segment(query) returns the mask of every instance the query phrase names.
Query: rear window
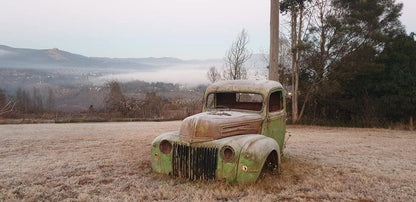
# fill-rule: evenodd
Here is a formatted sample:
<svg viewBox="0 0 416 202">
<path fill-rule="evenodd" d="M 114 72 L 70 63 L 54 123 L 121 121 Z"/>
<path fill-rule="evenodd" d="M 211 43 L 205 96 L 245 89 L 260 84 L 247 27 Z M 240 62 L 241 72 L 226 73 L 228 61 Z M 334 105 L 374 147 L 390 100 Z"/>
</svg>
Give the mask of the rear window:
<svg viewBox="0 0 416 202">
<path fill-rule="evenodd" d="M 263 107 L 263 97 L 259 94 L 252 93 L 232 92 L 228 92 L 226 93 L 213 93 L 209 94 L 207 98 L 206 107 L 209 109 L 233 109 L 244 110 L 257 111 L 261 111 Z"/>
</svg>

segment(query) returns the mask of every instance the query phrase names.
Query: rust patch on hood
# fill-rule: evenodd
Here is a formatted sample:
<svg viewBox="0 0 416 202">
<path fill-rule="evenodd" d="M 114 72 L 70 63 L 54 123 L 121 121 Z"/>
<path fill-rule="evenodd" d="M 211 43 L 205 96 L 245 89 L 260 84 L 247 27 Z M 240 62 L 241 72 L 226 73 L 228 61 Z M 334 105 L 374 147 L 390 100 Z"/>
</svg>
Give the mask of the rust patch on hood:
<svg viewBox="0 0 416 202">
<path fill-rule="evenodd" d="M 261 134 L 262 115 L 258 114 L 245 113 L 233 111 L 211 111 L 197 114 L 189 117 L 185 119 L 182 123 L 180 131 L 180 136 L 184 139 L 190 142 L 197 142 L 208 141 L 212 140 L 231 136 L 235 135 L 248 134 Z"/>
</svg>

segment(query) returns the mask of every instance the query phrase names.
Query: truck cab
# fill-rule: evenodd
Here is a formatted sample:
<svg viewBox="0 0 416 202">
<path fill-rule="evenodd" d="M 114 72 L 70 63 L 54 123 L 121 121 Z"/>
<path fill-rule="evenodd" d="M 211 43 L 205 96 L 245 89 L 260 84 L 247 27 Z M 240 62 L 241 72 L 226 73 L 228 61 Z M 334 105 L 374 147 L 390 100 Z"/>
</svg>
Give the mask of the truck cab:
<svg viewBox="0 0 416 202">
<path fill-rule="evenodd" d="M 277 171 L 280 167 L 280 159 L 284 145 L 286 114 L 285 92 L 281 84 L 274 81 L 267 81 L 237 80 L 233 81 L 223 81 L 212 84 L 207 89 L 204 95 L 202 112 L 191 116 L 184 119 L 179 130 L 158 136 L 152 143 L 152 167 L 155 172 L 168 174 L 173 176 L 192 180 L 209 179 L 225 180 L 231 182 L 253 182 L 257 180 L 261 172 L 267 169 Z"/>
</svg>

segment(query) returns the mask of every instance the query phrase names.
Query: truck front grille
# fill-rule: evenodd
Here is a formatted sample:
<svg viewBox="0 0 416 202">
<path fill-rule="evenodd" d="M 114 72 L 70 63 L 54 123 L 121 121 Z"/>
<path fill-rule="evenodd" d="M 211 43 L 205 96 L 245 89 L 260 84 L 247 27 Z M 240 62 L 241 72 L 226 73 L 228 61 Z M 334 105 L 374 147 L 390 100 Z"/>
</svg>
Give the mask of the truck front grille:
<svg viewBox="0 0 416 202">
<path fill-rule="evenodd" d="M 215 173 L 217 166 L 218 153 L 218 149 L 214 147 L 210 148 L 198 147 L 192 147 L 175 143 L 173 145 L 173 155 L 172 159 L 173 169 L 173 176 L 193 180 L 204 180 L 215 179 Z"/>
</svg>

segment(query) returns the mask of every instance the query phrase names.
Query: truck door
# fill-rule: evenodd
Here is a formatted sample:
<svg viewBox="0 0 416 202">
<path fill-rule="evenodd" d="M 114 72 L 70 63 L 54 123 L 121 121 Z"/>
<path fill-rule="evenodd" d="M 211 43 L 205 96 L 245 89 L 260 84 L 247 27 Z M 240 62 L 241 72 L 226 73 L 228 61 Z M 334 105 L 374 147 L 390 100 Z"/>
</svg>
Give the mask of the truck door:
<svg viewBox="0 0 416 202">
<path fill-rule="evenodd" d="M 268 98 L 268 104 L 265 122 L 263 126 L 263 134 L 270 137 L 274 139 L 278 142 L 280 149 L 281 154 L 282 152 L 285 138 L 286 122 L 286 106 L 284 94 L 283 90 L 272 91 Z"/>
</svg>

